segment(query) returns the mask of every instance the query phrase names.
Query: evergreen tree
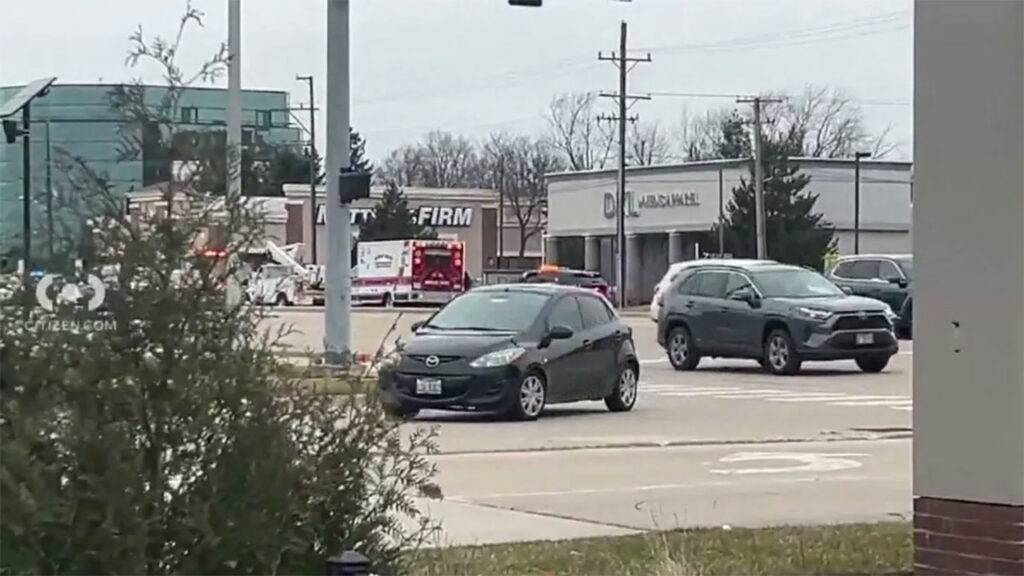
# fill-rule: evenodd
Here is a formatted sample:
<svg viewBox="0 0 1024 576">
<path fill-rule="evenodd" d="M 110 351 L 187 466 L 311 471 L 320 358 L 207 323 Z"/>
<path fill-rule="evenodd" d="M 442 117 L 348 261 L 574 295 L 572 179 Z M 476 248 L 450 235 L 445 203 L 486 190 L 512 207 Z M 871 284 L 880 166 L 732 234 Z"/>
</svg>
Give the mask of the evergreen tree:
<svg viewBox="0 0 1024 576">
<path fill-rule="evenodd" d="M 771 259 L 791 264 L 821 268 L 825 256 L 833 246 L 834 227 L 813 209 L 819 195 L 804 190 L 810 182 L 810 177 L 799 172 L 798 168 L 787 159 L 792 156 L 799 156 L 802 149 L 802 134 L 795 130 L 773 138 L 767 138 L 763 142 L 765 220 L 768 255 Z M 725 235 L 726 249 L 736 257 L 751 258 L 756 257 L 756 236 L 754 187 L 754 167 L 751 163 L 750 178 L 741 179 L 741 185 L 733 190 L 733 196 L 728 205 L 725 220 Z M 745 142 L 749 150 L 749 141 L 741 125 L 735 122 L 736 118 L 731 117 L 722 123 L 725 136 L 721 150 L 741 151 Z"/>
<path fill-rule="evenodd" d="M 365 157 L 365 147 L 366 143 L 362 136 L 355 130 L 350 130 L 350 166 L 360 173 L 373 173 L 374 169 L 372 162 Z"/>
<path fill-rule="evenodd" d="M 393 181 L 389 181 L 386 185 L 386 190 L 375 208 L 372 216 L 360 227 L 360 241 L 391 240 L 426 238 L 436 238 L 436 232 L 430 228 L 417 223 L 401 188 Z"/>
</svg>

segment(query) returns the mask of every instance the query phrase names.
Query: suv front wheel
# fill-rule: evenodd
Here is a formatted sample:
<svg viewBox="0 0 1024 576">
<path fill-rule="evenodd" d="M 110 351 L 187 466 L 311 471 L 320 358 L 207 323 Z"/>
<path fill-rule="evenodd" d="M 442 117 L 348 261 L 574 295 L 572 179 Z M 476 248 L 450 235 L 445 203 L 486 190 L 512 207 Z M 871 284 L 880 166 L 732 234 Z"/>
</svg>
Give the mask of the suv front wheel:
<svg viewBox="0 0 1024 576">
<path fill-rule="evenodd" d="M 770 373 L 780 375 L 791 375 L 796 373 L 800 370 L 801 362 L 791 336 L 787 330 L 777 329 L 770 332 L 764 343 L 764 365 Z"/>
<path fill-rule="evenodd" d="M 671 364 L 676 370 L 687 371 L 694 370 L 700 362 L 700 355 L 696 350 L 689 330 L 684 326 L 677 326 L 671 330 L 667 339 L 667 344 L 666 349 Z"/>
</svg>

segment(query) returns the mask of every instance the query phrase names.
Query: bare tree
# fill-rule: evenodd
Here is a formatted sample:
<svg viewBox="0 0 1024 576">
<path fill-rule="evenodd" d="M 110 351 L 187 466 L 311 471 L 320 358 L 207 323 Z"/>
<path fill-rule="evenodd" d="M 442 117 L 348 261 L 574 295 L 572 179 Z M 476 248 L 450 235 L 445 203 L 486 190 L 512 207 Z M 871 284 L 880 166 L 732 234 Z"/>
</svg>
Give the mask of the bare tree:
<svg viewBox="0 0 1024 576">
<path fill-rule="evenodd" d="M 486 176 L 486 184 L 500 191 L 504 204 L 512 211 L 519 233 L 518 257 L 523 258 L 529 240 L 541 232 L 545 226 L 547 199 L 546 174 L 566 169 L 565 164 L 559 153 L 549 143 L 524 136 L 515 137 L 502 133 L 491 134 L 483 149 L 483 166 Z"/>
<path fill-rule="evenodd" d="M 384 181 L 393 181 L 399 186 L 411 186 L 418 185 L 422 181 L 423 163 L 422 147 L 414 145 L 404 145 L 399 148 L 391 151 L 381 164 L 375 174 L 378 179 Z"/>
<path fill-rule="evenodd" d="M 611 130 L 602 126 L 598 120 L 594 110 L 597 96 L 592 93 L 571 93 L 554 97 L 547 113 L 550 146 L 564 157 L 569 169 L 574 171 L 604 168 L 610 158 L 614 140 Z"/>
<path fill-rule="evenodd" d="M 455 136 L 448 132 L 433 131 L 428 133 L 422 146 L 421 155 L 423 164 L 422 173 L 422 185 L 430 187 L 448 188 L 461 187 L 471 187 L 477 185 L 479 178 L 477 153 L 473 142 L 463 136 Z"/>
<path fill-rule="evenodd" d="M 676 133 L 677 157 L 687 161 L 697 161 L 721 158 L 720 143 L 724 138 L 722 129 L 723 121 L 731 114 L 727 108 L 708 110 L 702 115 L 691 116 L 684 107 L 681 121 Z"/>
<path fill-rule="evenodd" d="M 627 159 L 630 165 L 637 166 L 647 166 L 664 163 L 670 158 L 671 145 L 659 122 L 645 123 L 639 121 L 630 123 L 630 128 L 627 134 Z"/>
<path fill-rule="evenodd" d="M 899 146 L 889 141 L 889 128 L 876 136 L 870 135 L 864 125 L 862 112 L 856 101 L 842 90 L 837 88 L 807 86 L 800 97 L 788 100 L 767 110 L 766 117 L 775 123 L 773 129 L 780 132 L 792 130 L 803 135 L 803 154 L 812 157 L 839 158 L 852 157 L 855 152 L 867 150 L 873 152 L 873 157 L 883 157 L 895 151 Z"/>
</svg>

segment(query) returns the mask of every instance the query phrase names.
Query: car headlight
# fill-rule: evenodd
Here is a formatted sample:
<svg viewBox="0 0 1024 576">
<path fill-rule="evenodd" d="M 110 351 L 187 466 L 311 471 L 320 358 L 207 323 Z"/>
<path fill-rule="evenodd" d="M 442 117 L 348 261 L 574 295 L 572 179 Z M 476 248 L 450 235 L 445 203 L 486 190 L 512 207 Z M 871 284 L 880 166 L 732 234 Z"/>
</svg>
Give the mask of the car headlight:
<svg viewBox="0 0 1024 576">
<path fill-rule="evenodd" d="M 796 307 L 796 312 L 805 318 L 817 321 L 824 321 L 831 317 L 833 313 L 830 311 L 816 308 L 804 307 Z"/>
<path fill-rule="evenodd" d="M 887 305 L 884 310 L 884 314 L 889 321 L 892 322 L 898 319 L 898 315 L 893 311 L 891 307 Z"/>
<path fill-rule="evenodd" d="M 515 361 L 525 353 L 525 349 L 521 347 L 512 347 L 499 350 L 485 354 L 471 361 L 469 365 L 474 368 L 489 368 L 503 366 L 507 365 Z"/>
</svg>

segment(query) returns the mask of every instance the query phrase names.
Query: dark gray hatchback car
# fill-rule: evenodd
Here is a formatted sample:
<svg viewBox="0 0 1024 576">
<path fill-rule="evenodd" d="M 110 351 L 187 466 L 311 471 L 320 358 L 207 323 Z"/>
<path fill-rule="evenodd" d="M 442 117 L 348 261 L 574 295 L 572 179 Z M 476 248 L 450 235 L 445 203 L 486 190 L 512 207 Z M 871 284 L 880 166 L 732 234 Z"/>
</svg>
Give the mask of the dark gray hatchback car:
<svg viewBox="0 0 1024 576">
<path fill-rule="evenodd" d="M 819 273 L 803 268 L 770 262 L 694 265 L 681 274 L 665 292 L 659 320 L 658 339 L 676 370 L 693 370 L 703 356 L 757 359 L 770 373 L 791 374 L 798 372 L 803 361 L 853 359 L 865 372 L 880 372 L 899 348 L 892 324 L 895 315 L 887 304 L 877 300 L 849 295 Z"/>
</svg>

